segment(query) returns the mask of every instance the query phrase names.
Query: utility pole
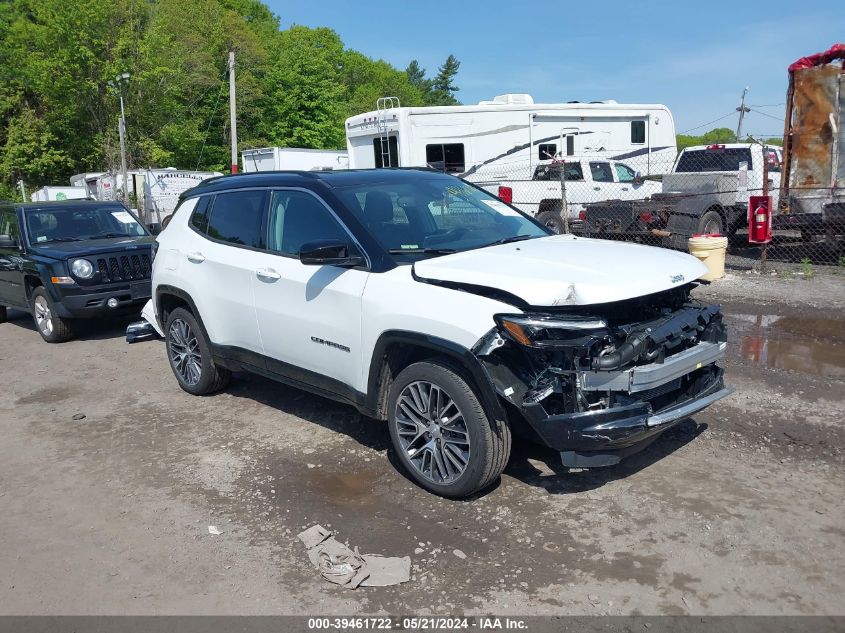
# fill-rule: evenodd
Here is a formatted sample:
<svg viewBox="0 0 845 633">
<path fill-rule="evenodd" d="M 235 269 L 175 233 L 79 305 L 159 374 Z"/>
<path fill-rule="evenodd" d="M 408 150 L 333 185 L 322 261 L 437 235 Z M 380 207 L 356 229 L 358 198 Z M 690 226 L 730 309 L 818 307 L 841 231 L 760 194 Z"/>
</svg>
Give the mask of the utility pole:
<svg viewBox="0 0 845 633">
<path fill-rule="evenodd" d="M 229 86 L 230 108 L 231 146 L 231 174 L 238 174 L 238 151 L 237 134 L 236 111 L 236 96 L 235 73 L 235 55 L 234 51 L 230 51 L 228 64 L 229 70 Z"/>
<path fill-rule="evenodd" d="M 741 105 L 735 109 L 739 112 L 739 119 L 736 134 L 736 141 L 740 142 L 742 126 L 743 121 L 745 113 L 750 112 L 750 108 L 745 106 L 745 98 L 749 88 L 746 86 L 742 94 Z"/>
<path fill-rule="evenodd" d="M 127 166 L 126 153 L 126 130 L 125 113 L 123 93 L 124 84 L 129 82 L 130 75 L 127 71 L 116 76 L 113 85 L 110 81 L 109 83 L 116 87 L 119 92 L 121 114 L 119 124 L 119 134 L 121 157 L 121 166 L 123 182 L 123 196 L 124 202 L 129 202 L 129 187 Z"/>
</svg>

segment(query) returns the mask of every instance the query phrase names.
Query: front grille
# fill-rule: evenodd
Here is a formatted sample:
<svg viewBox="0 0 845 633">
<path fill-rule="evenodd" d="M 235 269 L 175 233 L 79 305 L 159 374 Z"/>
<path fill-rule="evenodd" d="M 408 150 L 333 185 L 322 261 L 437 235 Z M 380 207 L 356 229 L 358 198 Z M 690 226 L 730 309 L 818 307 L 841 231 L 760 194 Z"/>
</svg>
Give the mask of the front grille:
<svg viewBox="0 0 845 633">
<path fill-rule="evenodd" d="M 97 259 L 97 268 L 100 274 L 102 283 L 122 281 L 132 281 L 149 279 L 151 275 L 151 260 L 148 252 L 141 253 L 105 255 Z"/>
</svg>

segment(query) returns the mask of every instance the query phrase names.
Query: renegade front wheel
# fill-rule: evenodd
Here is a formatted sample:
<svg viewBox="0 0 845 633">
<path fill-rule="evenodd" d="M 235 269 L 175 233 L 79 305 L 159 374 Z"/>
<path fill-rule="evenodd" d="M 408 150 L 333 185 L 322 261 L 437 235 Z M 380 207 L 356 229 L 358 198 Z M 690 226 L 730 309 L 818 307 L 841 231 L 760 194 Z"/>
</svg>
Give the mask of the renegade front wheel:
<svg viewBox="0 0 845 633">
<path fill-rule="evenodd" d="M 505 421 L 495 421 L 488 418 L 475 392 L 460 375 L 447 366 L 434 362 L 420 362 L 411 365 L 400 372 L 394 381 L 389 394 L 389 428 L 393 445 L 404 467 L 415 481 L 428 490 L 442 496 L 457 498 L 465 497 L 484 489 L 499 477 L 509 458 L 511 443 L 510 429 Z"/>
<path fill-rule="evenodd" d="M 182 308 L 176 308 L 169 314 L 166 325 L 166 344 L 168 359 L 176 379 L 183 390 L 194 395 L 203 395 L 215 392 L 225 387 L 230 379 L 230 371 L 224 368 L 216 366 L 213 361 L 209 344 L 199 324 L 193 314 Z"/>
</svg>

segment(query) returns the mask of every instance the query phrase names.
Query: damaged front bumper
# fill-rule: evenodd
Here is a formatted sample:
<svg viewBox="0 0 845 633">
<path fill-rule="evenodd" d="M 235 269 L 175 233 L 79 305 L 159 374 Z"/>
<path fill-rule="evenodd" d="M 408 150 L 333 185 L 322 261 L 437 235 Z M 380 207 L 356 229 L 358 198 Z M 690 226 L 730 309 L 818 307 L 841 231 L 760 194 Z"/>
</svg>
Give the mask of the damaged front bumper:
<svg viewBox="0 0 845 633">
<path fill-rule="evenodd" d="M 526 420 L 545 445 L 560 452 L 563 465 L 570 467 L 589 467 L 614 465 L 624 458 L 645 448 L 663 432 L 690 416 L 734 392 L 734 388 L 724 386 L 720 369 L 715 367 L 714 377 L 707 386 L 693 396 L 684 398 L 656 412 L 649 402 L 642 402 L 600 410 L 550 416 L 539 403 L 526 405 L 522 411 Z"/>
<path fill-rule="evenodd" d="M 593 319 L 566 323 L 562 317 L 499 317 L 499 328 L 488 333 L 474 349 L 500 397 L 514 406 L 508 410 L 526 423 L 520 426 L 541 443 L 559 452 L 565 467 L 609 466 L 651 444 L 661 433 L 733 392 L 723 381 L 723 370 L 715 364 L 725 355 L 727 338 L 718 307 L 686 303 L 636 322 L 619 325 Z M 579 332 L 551 334 L 548 329 L 562 326 L 582 328 Z"/>
</svg>

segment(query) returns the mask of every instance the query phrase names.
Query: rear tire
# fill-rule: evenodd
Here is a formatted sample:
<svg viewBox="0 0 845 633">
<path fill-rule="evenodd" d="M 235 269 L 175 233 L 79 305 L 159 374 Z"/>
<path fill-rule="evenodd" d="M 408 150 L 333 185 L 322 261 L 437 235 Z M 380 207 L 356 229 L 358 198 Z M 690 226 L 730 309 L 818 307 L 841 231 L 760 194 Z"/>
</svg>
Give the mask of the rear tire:
<svg viewBox="0 0 845 633">
<path fill-rule="evenodd" d="M 500 476 L 510 457 L 511 445 L 510 429 L 506 421 L 490 420 L 474 390 L 455 369 L 437 362 L 426 361 L 412 364 L 400 372 L 391 386 L 388 402 L 388 424 L 394 448 L 405 470 L 423 488 L 438 495 L 451 498 L 464 498 L 485 489 Z"/>
<path fill-rule="evenodd" d="M 565 227 L 563 219 L 560 213 L 555 211 L 543 211 L 536 216 L 537 221 L 557 234 L 560 234 L 564 232 Z"/>
<path fill-rule="evenodd" d="M 69 321 L 60 317 L 56 314 L 55 306 L 44 286 L 38 286 L 32 291 L 31 300 L 31 309 L 36 329 L 44 341 L 51 343 L 59 343 L 67 341 L 74 335 Z"/>
<path fill-rule="evenodd" d="M 710 210 L 703 214 L 699 220 L 697 232 L 701 234 L 715 234 L 724 235 L 725 231 L 724 220 L 718 211 Z"/>
<path fill-rule="evenodd" d="M 181 388 L 185 391 L 194 395 L 206 395 L 223 389 L 230 381 L 231 373 L 228 369 L 215 365 L 208 340 L 194 315 L 183 308 L 176 308 L 168 316 L 165 331 L 166 349 L 171 368 Z"/>
</svg>

